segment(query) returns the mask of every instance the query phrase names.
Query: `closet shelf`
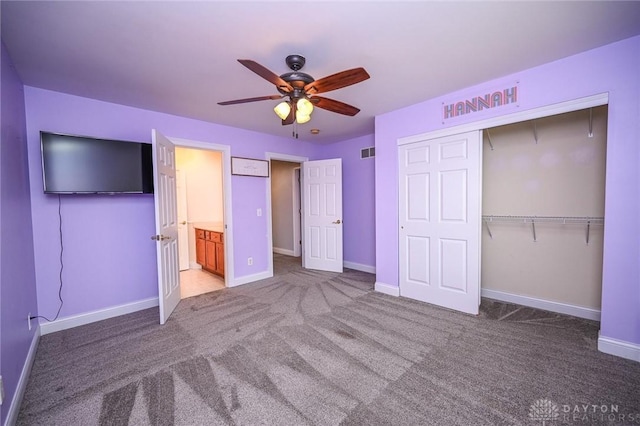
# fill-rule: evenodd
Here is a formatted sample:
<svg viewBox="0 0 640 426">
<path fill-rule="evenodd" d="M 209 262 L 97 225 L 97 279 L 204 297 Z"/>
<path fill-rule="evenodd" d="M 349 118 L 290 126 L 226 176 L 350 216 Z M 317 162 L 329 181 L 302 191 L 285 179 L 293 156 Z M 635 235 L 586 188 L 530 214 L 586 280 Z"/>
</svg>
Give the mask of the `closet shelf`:
<svg viewBox="0 0 640 426">
<path fill-rule="evenodd" d="M 604 225 L 604 217 L 585 217 L 563 216 L 527 216 L 493 215 L 483 215 L 482 219 L 486 226 L 490 238 L 493 239 L 489 223 L 520 223 L 531 224 L 533 237 L 533 242 L 537 241 L 536 231 L 535 227 L 536 223 L 583 224 L 581 225 L 586 225 L 586 244 L 589 244 L 590 229 L 591 225 Z"/>
<path fill-rule="evenodd" d="M 500 215 L 482 215 L 482 221 L 489 222 L 534 223 L 532 222 L 541 223 L 581 224 L 604 224 L 604 217 L 584 217 L 562 216 L 522 216 Z"/>
</svg>

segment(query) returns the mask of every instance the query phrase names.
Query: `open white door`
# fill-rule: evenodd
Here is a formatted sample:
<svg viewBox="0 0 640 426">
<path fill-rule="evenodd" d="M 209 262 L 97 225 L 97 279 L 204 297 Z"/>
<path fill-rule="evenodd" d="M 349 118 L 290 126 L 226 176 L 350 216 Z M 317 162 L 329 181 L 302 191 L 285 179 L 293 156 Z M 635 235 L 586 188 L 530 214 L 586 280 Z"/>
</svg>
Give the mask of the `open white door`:
<svg viewBox="0 0 640 426">
<path fill-rule="evenodd" d="M 481 161 L 482 135 L 480 131 L 476 131 L 399 146 L 399 245 L 400 295 L 472 314 L 478 314 L 480 299 L 480 247 L 481 225 Z"/>
<path fill-rule="evenodd" d="M 331 159 L 327 160 L 311 161 L 302 163 L 303 195 L 304 199 L 303 210 L 303 264 L 305 268 L 337 272 L 343 272 L 343 240 L 342 217 L 342 176 L 341 159 Z"/>
<path fill-rule="evenodd" d="M 180 300 L 180 288 L 178 262 L 178 233 L 176 191 L 175 147 L 170 140 L 154 129 L 152 135 L 154 170 L 154 189 L 156 234 L 151 238 L 157 241 L 157 255 L 160 323 L 164 324 Z"/>
</svg>

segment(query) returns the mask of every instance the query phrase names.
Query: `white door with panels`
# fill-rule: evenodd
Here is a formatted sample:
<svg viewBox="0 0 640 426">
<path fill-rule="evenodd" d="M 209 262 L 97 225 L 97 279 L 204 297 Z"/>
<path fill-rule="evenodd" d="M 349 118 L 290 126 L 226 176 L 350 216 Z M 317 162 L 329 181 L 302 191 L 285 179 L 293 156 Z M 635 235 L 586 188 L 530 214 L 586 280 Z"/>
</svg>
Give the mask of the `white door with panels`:
<svg viewBox="0 0 640 426">
<path fill-rule="evenodd" d="M 154 129 L 152 135 L 154 171 L 154 189 L 156 234 L 151 238 L 156 240 L 157 252 L 160 324 L 164 324 L 180 300 L 180 289 L 178 257 L 178 228 L 176 190 L 175 147 L 170 140 Z"/>
<path fill-rule="evenodd" d="M 423 141 L 400 146 L 398 151 L 399 165 L 399 263 L 400 295 L 406 297 L 473 314 L 478 314 L 480 299 L 481 176 L 482 133 L 477 131 Z"/>
<path fill-rule="evenodd" d="M 342 217 L 342 176 L 341 159 L 331 159 L 327 160 L 311 161 L 302 163 L 303 194 L 304 199 L 303 208 L 303 267 L 311 269 L 338 272 L 343 272 L 343 240 Z"/>
</svg>

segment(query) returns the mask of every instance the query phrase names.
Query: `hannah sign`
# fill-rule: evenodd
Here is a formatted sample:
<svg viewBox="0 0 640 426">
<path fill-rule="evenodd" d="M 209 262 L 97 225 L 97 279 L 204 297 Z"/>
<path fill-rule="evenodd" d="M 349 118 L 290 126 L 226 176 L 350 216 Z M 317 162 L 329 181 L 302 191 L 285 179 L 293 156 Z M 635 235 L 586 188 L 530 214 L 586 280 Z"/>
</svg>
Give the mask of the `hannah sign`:
<svg viewBox="0 0 640 426">
<path fill-rule="evenodd" d="M 496 91 L 479 96 L 449 104 L 443 104 L 443 119 L 448 119 L 489 109 L 499 107 L 504 105 L 517 103 L 518 97 L 518 87 L 514 86 L 502 90 Z"/>
</svg>

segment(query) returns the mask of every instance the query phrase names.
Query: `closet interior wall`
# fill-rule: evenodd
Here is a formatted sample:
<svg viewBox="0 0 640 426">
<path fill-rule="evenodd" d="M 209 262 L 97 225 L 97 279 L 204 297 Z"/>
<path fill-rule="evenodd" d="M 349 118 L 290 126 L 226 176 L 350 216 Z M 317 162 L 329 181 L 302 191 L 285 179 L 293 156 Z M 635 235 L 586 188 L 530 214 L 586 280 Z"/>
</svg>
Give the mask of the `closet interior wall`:
<svg viewBox="0 0 640 426">
<path fill-rule="evenodd" d="M 604 217 L 605 165 L 607 125 L 607 106 L 598 107 L 484 130 L 482 216 L 507 216 Z M 485 289 L 599 310 L 601 306 L 603 231 L 602 223 L 589 226 L 587 244 L 587 223 L 537 222 L 534 230 L 531 223 L 515 222 L 483 222 L 482 239 L 481 287 Z"/>
</svg>

